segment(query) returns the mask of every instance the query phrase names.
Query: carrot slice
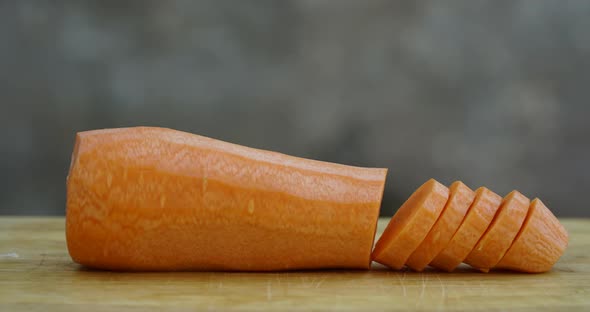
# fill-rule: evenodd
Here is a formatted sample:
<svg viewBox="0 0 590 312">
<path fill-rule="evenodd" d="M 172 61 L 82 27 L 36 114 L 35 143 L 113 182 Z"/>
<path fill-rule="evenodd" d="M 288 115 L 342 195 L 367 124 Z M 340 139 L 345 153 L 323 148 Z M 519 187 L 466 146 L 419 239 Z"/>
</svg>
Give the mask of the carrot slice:
<svg viewBox="0 0 590 312">
<path fill-rule="evenodd" d="M 78 132 L 67 182 L 66 238 L 69 252 L 74 261 L 90 267 L 115 270 L 234 270 L 257 271 L 323 268 L 369 268 L 370 259 L 387 169 L 360 168 L 305 159 L 245 147 L 170 129 L 139 127 Z"/>
<path fill-rule="evenodd" d="M 530 200 L 516 190 L 508 194 L 504 199 L 492 223 L 474 248 L 464 262 L 484 272 L 488 272 L 490 268 L 494 267 L 502 258 L 512 243 L 521 228 L 526 216 L 530 204 Z"/>
<path fill-rule="evenodd" d="M 460 225 L 475 197 L 475 193 L 468 187 L 460 181 L 456 181 L 449 187 L 450 195 L 446 205 L 440 216 L 426 237 L 419 246 L 412 254 L 407 261 L 406 265 L 416 271 L 422 271 L 439 253 L 449 242 Z"/>
<path fill-rule="evenodd" d="M 524 272 L 535 273 L 545 272 L 550 270 L 563 254 L 568 244 L 568 233 L 547 207 L 537 198 L 532 201 L 527 216 L 521 229 L 511 246 L 504 256 L 497 265 L 496 268 L 510 269 Z"/>
<path fill-rule="evenodd" d="M 466 258 L 488 227 L 492 221 L 496 212 L 501 204 L 502 198 L 490 190 L 484 187 L 480 187 L 476 192 L 476 196 L 465 218 L 457 231 L 449 243 L 435 258 L 429 265 L 451 272 Z"/>
<path fill-rule="evenodd" d="M 387 227 L 378 241 L 372 254 L 372 259 L 375 261 L 395 269 L 401 269 L 408 258 L 424 239 L 438 218 L 446 203 L 449 196 L 449 189 L 432 178 L 415 191 L 403 205 L 399 209 L 390 221 Z"/>
</svg>

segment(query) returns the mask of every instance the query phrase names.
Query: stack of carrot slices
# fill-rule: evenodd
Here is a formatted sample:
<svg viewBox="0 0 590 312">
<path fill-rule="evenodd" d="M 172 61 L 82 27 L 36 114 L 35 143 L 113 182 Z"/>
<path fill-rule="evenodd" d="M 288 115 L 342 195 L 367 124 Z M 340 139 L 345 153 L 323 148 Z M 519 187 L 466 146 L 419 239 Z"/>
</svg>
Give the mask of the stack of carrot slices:
<svg viewBox="0 0 590 312">
<path fill-rule="evenodd" d="M 549 209 L 538 199 L 530 200 L 517 191 L 513 191 L 503 198 L 487 188 L 482 187 L 474 191 L 458 180 L 448 188 L 432 178 L 416 190 L 393 217 L 376 245 L 372 255 L 373 260 L 394 269 L 400 269 L 405 265 L 416 271 L 422 271 L 427 265 L 450 272 L 463 262 L 484 272 L 496 268 L 533 273 L 548 272 L 562 255 L 568 245 L 568 235 L 566 231 Z"/>
</svg>

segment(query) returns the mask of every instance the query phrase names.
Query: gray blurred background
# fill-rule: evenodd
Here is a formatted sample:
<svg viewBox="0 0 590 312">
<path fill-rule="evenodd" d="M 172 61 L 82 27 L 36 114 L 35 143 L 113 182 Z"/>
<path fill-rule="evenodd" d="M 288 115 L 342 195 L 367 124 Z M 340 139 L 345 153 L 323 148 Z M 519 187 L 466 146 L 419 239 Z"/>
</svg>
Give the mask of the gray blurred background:
<svg viewBox="0 0 590 312">
<path fill-rule="evenodd" d="M 587 194 L 590 189 L 590 1 L 467 1 L 154 1 L 0 1 L 0 214 L 63 215 L 65 204 L 65 183 L 75 132 L 89 129 L 141 125 L 165 126 L 254 147 L 273 150 L 304 157 L 361 166 L 390 168 L 381 214 L 390 216 L 416 187 L 432 176 L 445 184 L 459 178 L 473 188 L 484 185 L 502 195 L 515 188 L 532 198 L 539 197 L 559 216 L 590 216 Z"/>
</svg>

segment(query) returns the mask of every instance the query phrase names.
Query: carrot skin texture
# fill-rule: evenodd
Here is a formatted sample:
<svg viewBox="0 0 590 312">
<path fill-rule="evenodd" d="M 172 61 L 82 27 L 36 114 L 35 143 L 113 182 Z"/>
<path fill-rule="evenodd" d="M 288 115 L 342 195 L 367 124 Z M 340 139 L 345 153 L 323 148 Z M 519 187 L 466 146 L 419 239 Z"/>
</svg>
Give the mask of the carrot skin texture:
<svg viewBox="0 0 590 312">
<path fill-rule="evenodd" d="M 387 169 L 361 168 L 304 159 L 245 147 L 175 130 L 160 128 L 138 127 L 81 132 L 77 136 L 67 181 L 66 234 L 69 253 L 74 261 L 86 266 L 100 269 L 134 271 L 211 270 L 261 271 L 330 268 L 349 268 L 368 269 Z"/>
</svg>

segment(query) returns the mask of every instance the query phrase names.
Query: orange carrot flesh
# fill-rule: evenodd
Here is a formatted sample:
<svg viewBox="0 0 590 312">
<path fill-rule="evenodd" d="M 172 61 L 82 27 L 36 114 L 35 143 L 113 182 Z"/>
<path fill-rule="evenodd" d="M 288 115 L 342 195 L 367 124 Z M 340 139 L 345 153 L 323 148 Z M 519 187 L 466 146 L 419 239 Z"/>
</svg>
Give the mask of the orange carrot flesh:
<svg viewBox="0 0 590 312">
<path fill-rule="evenodd" d="M 424 184 L 413 193 L 410 197 L 399 209 L 390 221 L 387 227 L 378 241 L 372 254 L 373 260 L 394 269 L 401 269 L 408 258 L 420 244 L 424 239 L 438 218 L 446 203 L 449 196 L 449 192 L 448 188 L 432 179 Z"/>
<path fill-rule="evenodd" d="M 489 226 L 493 219 L 496 212 L 501 204 L 502 198 L 490 190 L 484 187 L 480 187 L 476 192 L 476 196 L 465 218 L 457 231 L 449 243 L 435 258 L 430 265 L 442 270 L 453 271 L 468 255 Z"/>
<path fill-rule="evenodd" d="M 445 207 L 440 216 L 426 237 L 419 246 L 412 254 L 407 261 L 406 265 L 416 271 L 422 271 L 447 245 L 459 227 L 475 197 L 475 193 L 468 187 L 460 181 L 456 181 L 449 187 L 450 195 Z"/>
<path fill-rule="evenodd" d="M 464 262 L 474 267 L 486 272 L 497 264 L 504 255 L 512 243 L 521 228 L 527 214 L 530 204 L 530 200 L 517 191 L 513 191 L 505 197 L 492 223 L 474 248 Z"/>
<path fill-rule="evenodd" d="M 386 169 L 361 168 L 304 159 L 245 147 L 170 129 L 140 127 L 89 131 L 78 133 L 67 182 L 66 238 L 69 252 L 74 261 L 90 267 L 114 270 L 231 270 L 254 271 L 329 268 L 368 268 L 385 180 Z"/>
<path fill-rule="evenodd" d="M 568 244 L 568 233 L 551 212 L 539 199 L 534 199 L 529 208 L 528 214 L 520 231 L 509 249 L 497 265 L 496 268 L 509 269 L 524 272 L 535 273 L 548 272 L 563 254 Z"/>
</svg>

